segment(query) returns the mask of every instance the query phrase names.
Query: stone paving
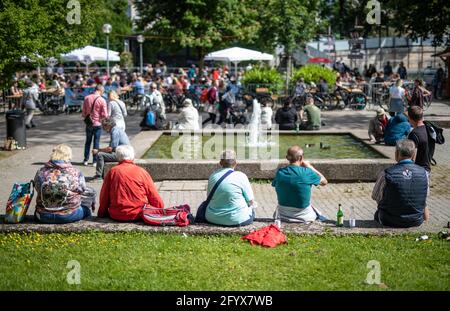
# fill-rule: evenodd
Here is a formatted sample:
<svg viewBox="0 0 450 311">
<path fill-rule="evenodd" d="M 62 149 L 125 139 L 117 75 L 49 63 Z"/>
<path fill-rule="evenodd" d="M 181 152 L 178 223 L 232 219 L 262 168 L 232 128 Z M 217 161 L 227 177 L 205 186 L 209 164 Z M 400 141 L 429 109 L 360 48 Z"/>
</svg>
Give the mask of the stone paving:
<svg viewBox="0 0 450 311">
<path fill-rule="evenodd" d="M 386 232 L 391 233 L 427 231 L 437 231 L 443 228 L 450 219 L 450 191 L 449 186 L 450 170 L 450 142 L 437 147 L 435 157 L 439 165 L 433 168 L 431 195 L 428 201 L 431 217 L 430 222 L 418 228 L 405 230 L 378 229 L 372 220 L 376 204 L 370 197 L 374 183 L 351 183 L 329 184 L 328 186 L 315 188 L 313 194 L 313 204 L 325 214 L 330 220 L 334 220 L 338 202 L 343 205 L 345 216 L 349 215 L 351 205 L 355 208 L 355 216 L 358 228 L 352 229 L 352 233 Z M 84 142 L 84 126 L 79 114 L 52 116 L 36 116 L 38 127 L 28 131 L 28 148 L 0 161 L 0 214 L 4 213 L 6 202 L 13 183 L 19 181 L 24 182 L 33 178 L 36 171 L 48 158 L 54 145 L 64 142 L 72 145 L 74 157 L 73 163 L 79 167 L 86 176 L 93 176 L 94 168 L 81 165 Z M 195 212 L 196 208 L 206 197 L 206 181 L 164 181 L 156 184 L 167 206 L 188 203 Z M 360 111 L 324 111 L 323 116 L 327 129 L 360 132 L 365 132 L 368 122 L 375 113 L 368 110 Z M 255 212 L 259 219 L 269 221 L 276 206 L 276 195 L 270 183 L 252 183 L 259 207 Z M 57 226 L 23 224 L 30 230 L 37 229 L 45 231 L 64 230 L 82 230 L 98 226 L 102 221 L 94 219 L 73 225 Z M 300 225 L 286 225 L 287 230 L 299 233 L 318 233 L 328 231 L 349 233 L 344 229 L 333 228 L 332 221 L 328 224 Z M 113 224 L 107 223 L 102 225 L 104 231 L 124 230 L 142 230 L 151 231 L 156 229 L 145 227 L 141 224 Z M 425 113 L 429 117 L 435 115 L 450 118 L 450 107 L 448 102 L 436 103 Z M 127 118 L 127 132 L 131 138 L 139 132 L 138 126 L 141 117 L 137 115 Z M 192 226 L 192 233 L 198 233 L 215 231 L 209 226 Z M 0 225 L 0 230 L 22 230 L 23 226 Z M 234 229 L 222 228 L 217 232 L 232 232 L 259 227 L 263 222 L 246 229 Z M 0 137 L 5 137 L 5 120 L 0 116 Z M 377 146 L 387 152 L 393 154 L 393 147 Z M 108 137 L 103 134 L 101 146 L 107 145 Z M 101 187 L 100 183 L 89 184 L 99 191 Z M 450 141 L 450 133 L 446 129 L 445 136 Z M 28 214 L 32 215 L 34 210 L 32 206 Z M 176 117 L 171 115 L 171 119 Z"/>
</svg>

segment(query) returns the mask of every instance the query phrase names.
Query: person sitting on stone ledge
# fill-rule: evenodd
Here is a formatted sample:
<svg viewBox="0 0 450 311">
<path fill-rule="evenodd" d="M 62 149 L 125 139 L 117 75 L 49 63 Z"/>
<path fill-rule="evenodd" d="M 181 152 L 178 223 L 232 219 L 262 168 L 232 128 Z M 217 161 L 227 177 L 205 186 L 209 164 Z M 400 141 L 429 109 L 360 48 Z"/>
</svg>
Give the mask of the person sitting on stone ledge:
<svg viewBox="0 0 450 311">
<path fill-rule="evenodd" d="M 256 203 L 254 200 L 254 194 L 247 176 L 243 173 L 235 170 L 237 165 L 236 154 L 233 150 L 226 150 L 221 154 L 220 163 L 221 168 L 214 172 L 209 178 L 207 190 L 208 196 L 215 185 L 225 174 L 229 174 L 222 180 L 213 195 L 208 205 L 198 209 L 196 220 L 199 219 L 198 215 L 203 215 L 199 218 L 208 222 L 208 223 L 225 226 L 244 226 L 253 223 L 255 216 L 254 208 L 256 208 Z"/>
<path fill-rule="evenodd" d="M 297 111 L 293 108 L 290 100 L 286 100 L 284 103 L 283 107 L 278 109 L 275 115 L 275 120 L 278 125 L 279 123 L 279 130 L 294 130 L 296 127 L 296 123 L 298 119 Z"/>
<path fill-rule="evenodd" d="M 300 118 L 300 122 L 299 129 L 302 130 L 319 130 L 321 126 L 321 112 L 319 108 L 315 105 L 314 106 L 314 101 L 313 97 L 307 97 L 306 100 L 306 104 L 299 112 Z M 306 117 L 305 119 L 305 115 L 306 113 Z"/>
<path fill-rule="evenodd" d="M 164 208 L 164 203 L 157 190 L 152 178 L 146 170 L 138 166 L 133 163 L 135 155 L 133 147 L 129 145 L 122 145 L 117 147 L 116 154 L 119 164 L 111 169 L 106 175 L 102 187 L 100 195 L 100 206 L 98 212 L 98 217 L 103 218 L 108 217 L 114 220 L 121 221 L 135 221 L 141 219 L 143 207 L 147 205 L 158 208 Z"/>
<path fill-rule="evenodd" d="M 383 225 L 393 227 L 414 227 L 420 225 L 429 218 L 429 212 L 426 206 L 426 201 L 429 190 L 428 179 L 426 170 L 422 167 L 414 163 L 416 152 L 416 148 L 415 143 L 411 140 L 405 139 L 397 142 L 395 156 L 398 163 L 380 173 L 372 193 L 372 199 L 378 203 L 378 207 L 374 217 L 376 221 Z"/>
<path fill-rule="evenodd" d="M 95 209 L 95 201 L 96 191 L 92 188 L 86 186 L 84 177 L 80 170 L 72 166 L 71 162 L 72 154 L 72 150 L 68 145 L 60 144 L 54 148 L 49 161 L 40 169 L 37 172 L 34 179 L 34 185 L 37 193 L 35 217 L 39 222 L 58 224 L 76 222 L 92 215 L 90 211 Z"/>
<path fill-rule="evenodd" d="M 276 174 L 272 184 L 276 191 L 278 200 L 278 206 L 274 216 L 279 213 L 280 220 L 290 222 L 298 222 L 309 223 L 323 216 L 311 205 L 311 193 L 312 185 L 319 186 L 317 185 L 325 186 L 328 182 L 324 175 L 312 166 L 311 163 L 305 160 L 303 151 L 297 144 L 288 149 L 286 157 L 290 164 L 287 166 L 279 169 Z"/>
<path fill-rule="evenodd" d="M 90 181 L 102 180 L 104 175 L 104 168 L 105 162 L 116 162 L 117 160 L 116 151 L 115 153 L 117 147 L 123 145 L 128 145 L 129 141 L 128 137 L 124 130 L 116 126 L 115 120 L 108 118 L 102 120 L 102 125 L 103 129 L 110 134 L 110 142 L 109 146 L 101 149 L 95 149 L 92 151 L 94 156 L 97 156 L 96 173 L 94 177 L 90 178 L 89 182 Z"/>
<path fill-rule="evenodd" d="M 199 121 L 199 117 L 198 110 L 194 107 L 191 99 L 185 99 L 183 103 L 183 107 L 179 115 L 178 116 L 178 122 L 175 124 L 174 129 L 179 130 L 199 130 L 200 128 Z"/>
</svg>

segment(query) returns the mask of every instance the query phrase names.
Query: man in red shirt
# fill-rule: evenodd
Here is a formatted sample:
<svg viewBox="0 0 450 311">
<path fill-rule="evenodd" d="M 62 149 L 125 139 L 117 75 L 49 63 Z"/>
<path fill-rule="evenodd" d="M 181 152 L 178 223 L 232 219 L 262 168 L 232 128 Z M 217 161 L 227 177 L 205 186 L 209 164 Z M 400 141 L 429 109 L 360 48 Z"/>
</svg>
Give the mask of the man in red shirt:
<svg viewBox="0 0 450 311">
<path fill-rule="evenodd" d="M 117 146 L 116 155 L 120 163 L 109 171 L 104 179 L 100 195 L 100 206 L 98 212 L 98 217 L 102 218 L 107 217 L 120 221 L 133 221 L 141 219 L 143 207 L 147 205 L 158 208 L 164 208 L 164 204 L 162 199 L 158 193 L 155 185 L 150 175 L 142 168 L 133 163 L 134 157 L 134 150 L 132 146 L 128 145 Z"/>
<path fill-rule="evenodd" d="M 102 96 L 104 92 L 104 89 L 102 85 L 97 85 L 94 93 L 85 97 L 84 102 L 82 108 L 82 118 L 85 119 L 89 114 L 92 121 L 92 125 L 86 125 L 86 138 L 83 163 L 87 167 L 90 154 L 90 148 L 93 139 L 94 141 L 94 149 L 99 149 L 100 139 L 102 131 L 101 121 L 108 117 L 107 105 L 106 101 Z M 93 161 L 94 165 L 95 165 L 97 161 L 97 157 L 95 154 Z"/>
</svg>

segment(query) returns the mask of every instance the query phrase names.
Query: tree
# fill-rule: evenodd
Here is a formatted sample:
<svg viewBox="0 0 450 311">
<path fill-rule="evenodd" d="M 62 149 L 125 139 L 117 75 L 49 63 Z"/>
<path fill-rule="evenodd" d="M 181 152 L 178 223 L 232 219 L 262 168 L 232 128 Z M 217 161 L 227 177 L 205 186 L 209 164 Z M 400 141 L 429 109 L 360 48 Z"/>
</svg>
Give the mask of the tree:
<svg viewBox="0 0 450 311">
<path fill-rule="evenodd" d="M 18 67 L 17 63 L 21 57 L 25 56 L 32 60 L 41 62 L 51 56 L 56 56 L 92 42 L 95 35 L 95 21 L 97 17 L 100 0 L 79 0 L 81 12 L 80 16 L 80 23 L 70 17 L 74 7 L 68 7 L 69 0 L 25 0 L 21 1 L 11 0 L 2 0 L 0 4 L 0 83 L 8 83 L 14 73 Z"/>
<path fill-rule="evenodd" d="M 381 4 L 383 10 L 384 7 L 386 14 L 385 18 L 388 20 L 390 26 L 395 28 L 399 34 L 406 34 L 409 38 L 414 39 L 421 37 L 426 39 L 433 35 L 433 40 L 436 45 L 444 43 L 448 45 L 450 37 L 450 3 L 446 0 L 435 0 L 431 1 L 415 0 L 389 0 Z"/>
<path fill-rule="evenodd" d="M 315 36 L 317 32 L 323 25 L 318 19 L 318 0 L 260 0 L 259 5 L 262 10 L 261 18 L 264 22 L 261 27 L 260 32 L 260 38 L 268 44 L 273 46 L 280 45 L 284 46 L 284 51 L 287 61 L 286 84 L 286 88 L 288 88 L 292 67 L 292 55 L 295 48 L 301 44 L 306 44 L 309 40 Z"/>
<path fill-rule="evenodd" d="M 165 0 L 143 0 L 135 3 L 140 17 L 138 25 L 147 35 L 159 36 L 158 40 L 162 40 L 169 45 L 183 48 L 188 47 L 196 49 L 200 62 L 200 71 L 203 67 L 203 57 L 213 48 L 223 47 L 228 43 L 234 41 L 250 42 L 256 38 L 259 26 L 257 9 L 251 5 L 254 1 L 248 0 L 180 0 L 175 3 Z"/>
<path fill-rule="evenodd" d="M 123 50 L 123 36 L 128 35 L 132 33 L 132 23 L 126 12 L 127 12 L 128 3 L 127 0 L 100 0 L 101 4 L 98 13 L 98 17 L 95 22 L 96 35 L 93 42 L 95 46 L 105 46 L 106 37 L 102 30 L 102 26 L 107 23 L 112 25 L 112 32 L 110 36 L 110 48 L 119 52 Z"/>
</svg>

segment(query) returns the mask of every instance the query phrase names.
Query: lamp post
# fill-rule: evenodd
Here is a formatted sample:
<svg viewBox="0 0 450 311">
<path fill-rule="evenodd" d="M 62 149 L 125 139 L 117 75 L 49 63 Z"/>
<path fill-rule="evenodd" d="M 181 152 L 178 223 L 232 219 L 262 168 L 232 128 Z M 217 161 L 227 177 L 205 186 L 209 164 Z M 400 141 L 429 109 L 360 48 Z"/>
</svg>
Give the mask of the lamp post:
<svg viewBox="0 0 450 311">
<path fill-rule="evenodd" d="M 138 35 L 137 37 L 137 41 L 140 45 L 140 70 L 141 76 L 143 73 L 143 43 L 145 39 L 144 38 L 142 35 Z"/>
<path fill-rule="evenodd" d="M 110 76 L 109 59 L 109 34 L 110 34 L 112 30 L 112 26 L 109 24 L 104 24 L 102 30 L 104 31 L 102 32 L 106 34 L 106 39 L 107 57 L 107 74 L 108 78 Z"/>
</svg>

